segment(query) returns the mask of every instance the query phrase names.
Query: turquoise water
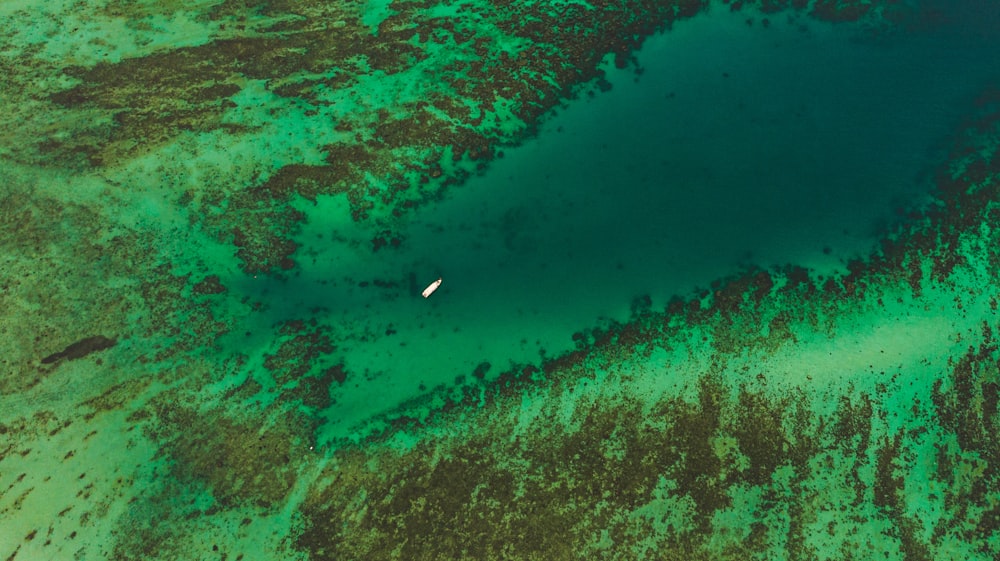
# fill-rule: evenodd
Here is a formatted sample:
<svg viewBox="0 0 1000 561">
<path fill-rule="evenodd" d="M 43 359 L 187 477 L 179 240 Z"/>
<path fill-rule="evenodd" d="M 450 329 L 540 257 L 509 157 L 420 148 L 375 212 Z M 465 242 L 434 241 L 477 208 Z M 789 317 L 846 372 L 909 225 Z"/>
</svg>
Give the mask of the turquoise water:
<svg viewBox="0 0 1000 561">
<path fill-rule="evenodd" d="M 300 206 L 310 220 L 296 240 L 309 253 L 292 279 L 267 284 L 261 298 L 269 301 L 268 322 L 321 306 L 323 320 L 374 336 L 339 347 L 353 380 L 339 392 L 326 437 L 349 437 L 374 411 L 387 411 L 433 387 L 467 377 L 485 360 L 495 374 L 509 366 L 571 351 L 573 332 L 597 322 L 627 322 L 633 298 L 650 294 L 654 308 L 749 266 L 803 265 L 824 275 L 846 272 L 846 261 L 868 254 L 901 209 L 925 203 L 940 145 L 980 86 L 995 71 L 988 40 L 950 49 L 952 37 L 942 34 L 873 39 L 823 23 L 779 18 L 766 28 L 746 24 L 746 15 L 715 10 L 648 41 L 636 57 L 641 71 L 609 68 L 610 91 L 576 100 L 543 122 L 537 136 L 503 153 L 504 157 L 401 227 L 402 247 L 370 253 L 370 229 L 342 229 L 347 210 L 340 197 Z M 445 279 L 441 291 L 425 302 L 417 292 L 440 275 Z"/>
<path fill-rule="evenodd" d="M 0 411 L 0 559 L 852 559 L 995 559 L 1000 551 L 1000 352 L 997 348 L 1000 95 L 995 55 L 1000 14 L 991 2 L 738 1 L 631 3 L 277 3 L 62 2 L 21 0 L 0 5 L 0 103 Z M 427 299 L 419 293 L 437 277 L 443 284 Z"/>
</svg>

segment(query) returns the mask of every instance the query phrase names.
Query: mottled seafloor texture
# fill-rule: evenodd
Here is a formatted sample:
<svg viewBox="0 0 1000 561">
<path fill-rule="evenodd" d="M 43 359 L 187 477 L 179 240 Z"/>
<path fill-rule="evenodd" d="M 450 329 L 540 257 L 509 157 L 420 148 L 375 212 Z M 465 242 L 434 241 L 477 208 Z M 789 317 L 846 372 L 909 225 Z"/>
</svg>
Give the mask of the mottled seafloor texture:
<svg viewBox="0 0 1000 561">
<path fill-rule="evenodd" d="M 1000 556 L 1000 321 L 1000 68 L 981 55 L 1000 38 L 993 2 L 823 0 L 555 2 L 311 2 L 11 0 L 0 4 L 0 504 L 0 560 L 77 559 L 351 560 L 356 559 L 823 559 L 988 560 Z M 863 88 L 879 79 L 900 84 L 884 98 Z M 664 113 L 675 103 L 701 103 L 712 111 Z M 425 301 L 419 290 L 439 275 L 446 281 Z M 802 86 L 795 104 L 774 96 Z"/>
</svg>

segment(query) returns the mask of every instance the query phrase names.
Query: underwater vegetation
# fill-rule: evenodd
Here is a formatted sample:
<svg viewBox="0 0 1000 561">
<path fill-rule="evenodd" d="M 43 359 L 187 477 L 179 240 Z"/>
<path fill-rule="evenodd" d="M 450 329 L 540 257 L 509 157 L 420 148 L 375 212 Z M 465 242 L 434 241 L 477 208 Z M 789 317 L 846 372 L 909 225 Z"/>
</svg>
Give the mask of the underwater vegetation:
<svg viewBox="0 0 1000 561">
<path fill-rule="evenodd" d="M 554 109 L 611 87 L 603 68 L 639 66 L 634 55 L 651 33 L 676 29 L 700 13 L 729 9 L 766 28 L 781 20 L 849 25 L 865 37 L 886 37 L 938 21 L 938 3 L 818 0 L 562 2 L 112 2 L 12 2 L 0 7 L 3 121 L 0 149 L 0 554 L 5 559 L 626 559 L 994 559 L 1000 552 L 1000 353 L 997 342 L 1000 289 L 1000 89 L 984 87 L 942 150 L 926 200 L 903 209 L 870 253 L 847 262 L 844 273 L 821 275 L 802 266 L 750 266 L 657 307 L 649 296 L 635 296 L 629 319 L 579 327 L 570 351 L 527 362 L 482 362 L 450 384 L 434 384 L 389 410 L 347 411 L 346 389 L 370 385 L 373 403 L 399 394 L 394 385 L 340 353 L 358 341 L 403 336 L 396 328 L 338 322 L 330 309 L 350 306 L 354 288 L 377 287 L 407 310 L 406 294 L 429 306 L 448 297 L 448 278 L 426 302 L 419 290 L 437 277 L 365 278 L 321 306 L 295 308 L 287 287 L 316 246 L 352 238 L 342 261 L 382 259 L 408 250 L 406 223 L 531 136 Z M 299 235 L 330 199 L 344 201 L 344 219 L 320 242 Z M 353 415 L 367 419 L 348 439 L 328 428 Z M 433 326 L 438 307 L 419 320 Z M 415 383 L 424 375 L 398 366 Z"/>
</svg>

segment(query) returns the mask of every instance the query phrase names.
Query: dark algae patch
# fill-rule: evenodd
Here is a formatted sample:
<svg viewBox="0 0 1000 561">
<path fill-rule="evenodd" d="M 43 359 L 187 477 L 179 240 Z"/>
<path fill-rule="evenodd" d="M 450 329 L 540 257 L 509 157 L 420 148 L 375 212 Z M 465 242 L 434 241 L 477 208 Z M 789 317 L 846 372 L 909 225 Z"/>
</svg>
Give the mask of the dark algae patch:
<svg viewBox="0 0 1000 561">
<path fill-rule="evenodd" d="M 100 335 L 85 338 L 71 344 L 61 351 L 49 355 L 41 359 L 41 363 L 45 364 L 49 364 L 57 362 L 61 360 L 74 360 L 82 358 L 92 353 L 104 350 L 112 347 L 116 344 L 116 340 Z"/>
<path fill-rule="evenodd" d="M 525 204 L 493 218 L 475 206 L 460 207 L 455 230 L 429 221 L 428 230 L 481 243 L 472 262 L 459 267 L 411 226 L 522 149 L 558 136 L 567 158 L 589 158 L 570 129 L 545 132 L 547 118 L 619 88 L 612 67 L 643 84 L 639 50 L 657 31 L 679 34 L 692 19 L 714 17 L 767 35 L 787 26 L 797 35 L 848 33 L 853 44 L 878 43 L 952 21 L 939 2 L 819 0 L 433 3 L 420 1 L 356 2 L 71 3 L 31 1 L 0 6 L 0 96 L 5 108 L 0 156 L 0 559 L 242 560 L 447 559 L 948 559 L 991 560 L 1000 556 L 1000 281 L 1000 93 L 986 86 L 927 158 L 925 199 L 900 202 L 869 251 L 821 272 L 803 264 L 768 265 L 752 255 L 670 300 L 637 292 L 622 296 L 620 311 L 569 328 L 560 351 L 520 333 L 533 322 L 566 328 L 525 303 L 512 287 L 563 274 L 552 301 L 616 299 L 623 295 L 578 290 L 586 272 L 561 270 L 558 254 L 536 267 L 504 262 L 510 277 L 488 279 L 490 262 L 539 245 L 539 226 L 572 216 L 586 198 L 562 200 L 565 216 Z M 748 71 L 737 63 L 710 72 L 720 80 L 661 91 L 664 104 L 693 94 L 710 98 Z M 821 136 L 831 121 L 806 103 L 787 111 L 779 99 L 759 128 L 792 119 Z M 569 236 L 558 251 L 589 254 L 612 227 Z M 470 361 L 453 338 L 478 324 L 494 329 Z M 663 261 L 663 279 L 682 273 L 669 256 L 668 243 L 694 244 L 682 224 L 651 261 Z M 620 181 L 605 188 L 621 194 L 643 183 L 612 159 Z M 816 155 L 818 174 L 833 174 L 845 163 L 833 151 Z M 632 273 L 624 261 L 593 264 L 625 284 Z M 836 243 L 818 239 L 814 253 L 836 261 Z M 419 291 L 440 275 L 442 289 L 426 300 Z M 709 59 L 672 53 L 680 66 Z M 771 153 L 767 166 L 798 165 Z M 499 206 L 510 193 L 480 195 Z M 521 351 L 497 342 L 513 333 Z M 622 150 L 609 134 L 602 152 Z M 662 165 L 663 178 L 683 175 Z"/>
</svg>

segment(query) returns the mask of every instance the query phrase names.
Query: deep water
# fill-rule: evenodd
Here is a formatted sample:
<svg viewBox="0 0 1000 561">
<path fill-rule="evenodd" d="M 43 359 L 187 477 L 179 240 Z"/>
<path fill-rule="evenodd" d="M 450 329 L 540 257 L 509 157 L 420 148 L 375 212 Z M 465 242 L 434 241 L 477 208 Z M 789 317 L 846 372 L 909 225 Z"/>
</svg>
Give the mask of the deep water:
<svg viewBox="0 0 1000 561">
<path fill-rule="evenodd" d="M 250 290 L 269 303 L 265 323 L 318 307 L 321 320 L 367 337 L 340 342 L 346 368 L 352 375 L 329 413 L 328 438 L 354 435 L 357 423 L 464 375 L 467 381 L 478 364 L 489 362 L 492 373 L 573 349 L 572 333 L 590 326 L 627 321 L 634 298 L 649 294 L 654 308 L 743 269 L 797 264 L 827 275 L 846 271 L 847 260 L 866 257 L 901 214 L 924 203 L 948 136 L 978 91 L 996 75 L 992 41 L 937 27 L 924 34 L 883 35 L 781 14 L 768 21 L 715 8 L 648 40 L 627 69 L 605 64 L 610 91 L 583 93 L 541 124 L 535 136 L 504 152 L 485 172 L 448 192 L 444 201 L 413 216 L 400 247 L 371 252 L 372 229 L 344 226 L 347 209 L 343 199 L 321 199 L 318 205 L 302 204 L 310 222 L 299 236 L 302 270 L 287 281 L 262 281 Z M 441 276 L 443 287 L 428 301 L 419 296 L 420 288 Z"/>
</svg>

